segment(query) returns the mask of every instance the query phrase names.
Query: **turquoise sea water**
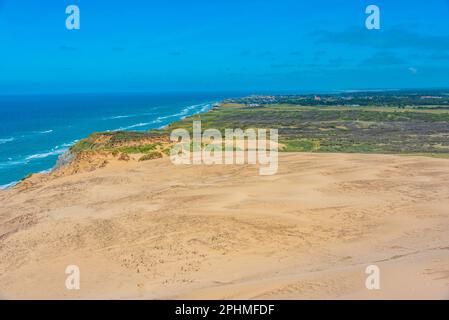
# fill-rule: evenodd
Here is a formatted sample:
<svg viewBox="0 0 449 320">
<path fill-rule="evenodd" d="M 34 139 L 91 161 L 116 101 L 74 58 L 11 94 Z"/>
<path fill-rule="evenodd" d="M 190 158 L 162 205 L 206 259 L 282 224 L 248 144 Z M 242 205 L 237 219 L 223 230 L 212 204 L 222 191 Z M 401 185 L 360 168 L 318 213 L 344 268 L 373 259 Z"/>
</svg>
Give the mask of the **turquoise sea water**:
<svg viewBox="0 0 449 320">
<path fill-rule="evenodd" d="M 51 169 L 59 156 L 78 140 L 98 131 L 129 130 L 143 131 L 153 128 L 159 128 L 186 116 L 207 111 L 211 106 L 229 95 L 219 94 L 122 94 L 106 95 L 84 94 L 82 95 L 0 95 L 0 188 L 7 188 L 30 173 L 42 172 Z"/>
</svg>

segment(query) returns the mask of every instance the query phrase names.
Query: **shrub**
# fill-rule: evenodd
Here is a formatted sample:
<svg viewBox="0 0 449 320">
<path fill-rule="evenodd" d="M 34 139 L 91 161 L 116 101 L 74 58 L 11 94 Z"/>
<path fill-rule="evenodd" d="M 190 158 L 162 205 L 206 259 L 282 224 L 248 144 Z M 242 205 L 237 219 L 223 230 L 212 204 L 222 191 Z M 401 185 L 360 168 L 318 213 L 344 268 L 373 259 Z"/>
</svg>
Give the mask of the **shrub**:
<svg viewBox="0 0 449 320">
<path fill-rule="evenodd" d="M 156 159 L 164 157 L 163 156 L 160 152 L 154 151 L 156 152 L 151 152 L 146 154 L 141 157 L 140 157 L 138 161 L 144 161 Z"/>
</svg>

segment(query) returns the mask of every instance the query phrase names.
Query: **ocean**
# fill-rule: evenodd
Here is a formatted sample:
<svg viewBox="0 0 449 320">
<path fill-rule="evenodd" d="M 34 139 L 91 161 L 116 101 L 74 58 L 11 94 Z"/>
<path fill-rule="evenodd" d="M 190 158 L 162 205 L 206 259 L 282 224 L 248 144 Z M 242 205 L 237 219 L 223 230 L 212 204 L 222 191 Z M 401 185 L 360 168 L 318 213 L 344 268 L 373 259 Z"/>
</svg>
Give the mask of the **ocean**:
<svg viewBox="0 0 449 320">
<path fill-rule="evenodd" d="M 12 186 L 29 174 L 48 171 L 52 168 L 61 154 L 68 150 L 70 146 L 94 132 L 121 130 L 145 131 L 154 128 L 160 128 L 174 121 L 193 114 L 204 112 L 211 108 L 213 104 L 229 96 L 217 94 L 92 94 L 81 94 L 77 95 L 0 95 L 0 188 L 4 189 Z"/>
</svg>

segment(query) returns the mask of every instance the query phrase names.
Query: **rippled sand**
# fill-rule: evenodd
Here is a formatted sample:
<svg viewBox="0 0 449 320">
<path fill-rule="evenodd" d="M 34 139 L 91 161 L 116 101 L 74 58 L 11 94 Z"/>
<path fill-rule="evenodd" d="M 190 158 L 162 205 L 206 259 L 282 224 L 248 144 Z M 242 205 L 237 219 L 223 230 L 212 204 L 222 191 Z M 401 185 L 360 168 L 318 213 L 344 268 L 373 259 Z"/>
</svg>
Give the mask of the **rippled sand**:
<svg viewBox="0 0 449 320">
<path fill-rule="evenodd" d="M 348 154 L 305 154 L 281 153 L 278 174 L 273 176 L 259 176 L 257 168 L 250 166 L 175 166 L 166 158 L 144 162 L 113 162 L 103 168 L 87 173 L 80 173 L 43 182 L 26 190 L 0 191 L 0 298 L 169 298 L 251 299 L 360 298 L 449 298 L 449 160 L 418 157 Z M 365 286 L 365 268 L 372 263 L 380 267 L 380 290 L 367 290 Z M 81 273 L 81 290 L 66 290 L 66 265 L 79 265 Z"/>
</svg>

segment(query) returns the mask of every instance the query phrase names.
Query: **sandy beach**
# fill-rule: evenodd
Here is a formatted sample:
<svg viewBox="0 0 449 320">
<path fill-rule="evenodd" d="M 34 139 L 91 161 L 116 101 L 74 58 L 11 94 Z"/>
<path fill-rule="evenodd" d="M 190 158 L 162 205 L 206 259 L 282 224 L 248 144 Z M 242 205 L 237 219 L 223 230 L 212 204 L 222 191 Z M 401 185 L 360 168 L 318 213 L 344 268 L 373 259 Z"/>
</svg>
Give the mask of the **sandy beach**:
<svg viewBox="0 0 449 320">
<path fill-rule="evenodd" d="M 111 161 L 105 168 L 60 177 L 25 188 L 0 191 L 0 298 L 81 299 L 119 298 L 124 299 L 380 299 L 449 299 L 449 160 L 415 156 L 341 154 L 280 153 L 278 175 L 260 176 L 255 166 L 175 166 L 166 158 L 143 162 L 131 161 Z M 66 290 L 66 265 L 78 265 L 81 273 L 81 290 Z M 365 286 L 365 267 L 373 264 L 380 267 L 380 290 L 368 290 Z"/>
</svg>

